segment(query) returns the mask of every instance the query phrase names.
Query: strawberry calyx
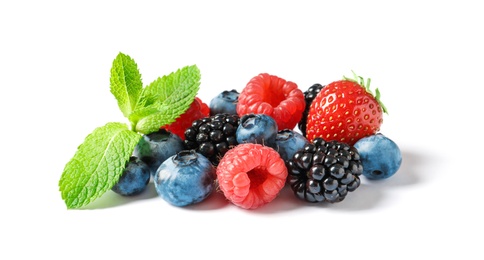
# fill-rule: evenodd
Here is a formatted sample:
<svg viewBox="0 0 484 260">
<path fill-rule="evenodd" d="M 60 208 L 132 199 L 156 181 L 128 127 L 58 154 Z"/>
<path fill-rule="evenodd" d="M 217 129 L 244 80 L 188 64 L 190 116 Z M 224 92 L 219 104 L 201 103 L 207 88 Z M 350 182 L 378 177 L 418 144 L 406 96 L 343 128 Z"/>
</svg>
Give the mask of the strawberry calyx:
<svg viewBox="0 0 484 260">
<path fill-rule="evenodd" d="M 358 84 L 364 88 L 367 92 L 373 96 L 378 103 L 382 109 L 384 113 L 388 114 L 388 111 L 386 107 L 381 100 L 381 96 L 380 92 L 378 88 L 375 89 L 375 94 L 370 88 L 371 79 L 369 78 L 368 78 L 365 83 L 365 79 L 363 77 L 359 76 L 353 71 L 352 70 L 353 76 L 353 78 L 349 78 L 343 75 L 343 79 L 346 80 L 354 82 Z"/>
</svg>

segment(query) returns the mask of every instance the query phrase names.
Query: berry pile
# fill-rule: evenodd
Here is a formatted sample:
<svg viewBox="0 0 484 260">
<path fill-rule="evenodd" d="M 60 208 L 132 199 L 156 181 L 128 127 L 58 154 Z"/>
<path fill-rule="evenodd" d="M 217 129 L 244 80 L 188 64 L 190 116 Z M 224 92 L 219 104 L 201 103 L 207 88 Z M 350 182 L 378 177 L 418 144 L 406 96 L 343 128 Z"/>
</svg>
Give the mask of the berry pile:
<svg viewBox="0 0 484 260">
<path fill-rule="evenodd" d="M 370 81 L 364 82 L 363 78 L 357 76 L 353 79 L 346 78 L 323 85 L 316 83 L 303 92 L 295 83 L 267 73 L 261 73 L 250 80 L 244 88 L 223 91 L 215 96 L 207 105 L 197 97 L 187 111 L 172 124 L 159 127 L 160 131 L 144 136 L 136 148 L 123 177 L 113 190 L 122 195 L 136 195 L 148 184 L 146 172 L 150 172 L 157 191 L 164 200 L 175 206 L 185 206 L 198 203 L 209 197 L 213 191 L 218 190 L 233 204 L 244 209 L 256 209 L 274 200 L 287 184 L 297 198 L 310 203 L 335 203 L 343 201 L 350 192 L 354 192 L 361 184 L 361 175 L 371 180 L 384 179 L 394 175 L 401 165 L 401 153 L 394 141 L 379 133 L 386 107 L 381 103 L 378 88 L 374 96 L 369 87 Z M 137 180 L 130 192 L 124 183 L 132 174 Z"/>
</svg>

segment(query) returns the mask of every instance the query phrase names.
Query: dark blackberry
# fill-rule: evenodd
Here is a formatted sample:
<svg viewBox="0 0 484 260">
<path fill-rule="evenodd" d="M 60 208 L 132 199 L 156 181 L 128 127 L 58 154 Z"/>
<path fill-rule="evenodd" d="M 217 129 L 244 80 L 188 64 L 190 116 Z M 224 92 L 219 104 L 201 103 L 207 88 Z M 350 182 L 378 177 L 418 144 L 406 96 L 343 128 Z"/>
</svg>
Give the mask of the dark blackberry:
<svg viewBox="0 0 484 260">
<path fill-rule="evenodd" d="M 239 115 L 235 114 L 222 113 L 193 121 L 192 126 L 185 131 L 185 145 L 187 149 L 195 150 L 209 159 L 213 165 L 217 166 L 220 160 L 227 151 L 237 145 L 236 135 L 236 131 L 240 122 Z"/>
<path fill-rule="evenodd" d="M 334 141 L 327 142 L 321 138 L 315 138 L 312 143 L 305 145 L 302 149 L 295 153 L 291 160 L 288 161 L 287 165 L 289 174 L 288 177 L 288 182 L 297 197 L 303 200 L 314 203 L 321 202 L 326 202 L 333 203 L 342 201 L 346 196 L 348 192 L 352 192 L 358 188 L 360 184 L 359 176 L 363 173 L 363 168 L 358 151 L 353 147 L 345 143 Z"/>
<path fill-rule="evenodd" d="M 311 104 L 314 99 L 324 86 L 318 83 L 314 84 L 306 90 L 303 94 L 304 94 L 306 106 L 301 119 L 298 123 L 298 127 L 305 138 L 306 136 L 306 130 L 307 118 Z"/>
</svg>

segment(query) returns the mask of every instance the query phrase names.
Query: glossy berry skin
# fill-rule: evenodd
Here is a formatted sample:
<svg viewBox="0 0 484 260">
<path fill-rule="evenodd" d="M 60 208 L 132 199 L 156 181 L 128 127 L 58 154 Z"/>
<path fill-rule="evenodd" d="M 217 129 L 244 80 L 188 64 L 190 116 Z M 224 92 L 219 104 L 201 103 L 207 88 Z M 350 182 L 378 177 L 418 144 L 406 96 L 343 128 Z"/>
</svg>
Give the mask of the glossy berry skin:
<svg viewBox="0 0 484 260">
<path fill-rule="evenodd" d="M 216 170 L 217 178 L 220 188 L 227 199 L 237 206 L 246 209 L 255 209 L 265 205 L 275 199 L 285 184 L 287 176 L 287 169 L 282 159 L 274 149 L 260 144 L 247 143 L 240 144 L 227 152 L 220 162 Z"/>
<path fill-rule="evenodd" d="M 287 162 L 292 159 L 293 155 L 299 150 L 303 149 L 305 145 L 309 144 L 309 142 L 304 136 L 294 130 L 286 129 L 278 132 L 275 141 L 275 148 L 278 152 L 283 160 Z"/>
<path fill-rule="evenodd" d="M 321 138 L 316 138 L 310 144 L 306 145 L 300 150 L 295 153 L 292 159 L 287 164 L 289 173 L 288 178 L 288 182 L 296 197 L 302 200 L 313 203 L 321 203 L 325 202 L 334 203 L 340 202 L 344 200 L 349 192 L 355 191 L 360 185 L 360 179 L 363 169 L 359 154 L 356 148 L 352 147 L 345 143 L 334 141 L 327 142 Z"/>
<path fill-rule="evenodd" d="M 279 129 L 293 129 L 301 119 L 305 106 L 304 96 L 303 93 L 294 82 L 288 81 L 273 75 L 262 73 L 251 79 L 241 92 L 239 96 L 239 100 L 237 104 L 237 112 L 240 117 L 246 114 L 265 114 L 271 116 L 276 122 Z"/>
<path fill-rule="evenodd" d="M 333 140 L 346 143 L 352 146 L 360 139 L 366 136 L 372 135 L 378 132 L 383 121 L 383 114 L 384 108 L 379 100 L 379 91 L 375 98 L 361 83 L 346 79 L 333 82 L 324 87 L 311 104 L 307 119 L 306 136 L 310 142 L 317 137 L 323 138 L 327 141 Z"/>
<path fill-rule="evenodd" d="M 210 115 L 223 114 L 237 114 L 236 110 L 236 106 L 238 101 L 239 93 L 237 90 L 234 89 L 230 91 L 226 90 L 220 93 L 210 101 L 209 107 L 210 109 Z"/>
<path fill-rule="evenodd" d="M 277 124 L 273 118 L 267 115 L 263 114 L 248 114 L 241 117 L 239 125 L 236 132 L 236 138 L 238 143 L 256 143 L 264 145 L 274 147 L 276 138 L 278 130 Z"/>
<path fill-rule="evenodd" d="M 324 86 L 318 83 L 316 83 L 311 86 L 303 93 L 305 98 L 305 102 L 306 104 L 304 112 L 303 110 L 303 115 L 301 119 L 298 123 L 298 127 L 301 132 L 303 136 L 306 136 L 306 130 L 307 118 L 309 111 L 310 106 L 312 102 Z"/>
<path fill-rule="evenodd" d="M 149 182 L 150 178 L 150 170 L 148 166 L 142 161 L 138 157 L 131 156 L 129 161 L 127 162 L 126 167 L 119 179 L 117 183 L 112 187 L 112 191 L 118 194 L 125 196 L 131 196 L 139 194 L 145 190 Z"/>
<path fill-rule="evenodd" d="M 360 139 L 358 142 L 356 142 L 354 147 L 358 150 L 363 166 L 363 174 L 367 179 L 376 180 L 386 179 L 394 175 L 400 167 L 402 162 L 402 154 L 397 144 L 392 140 L 380 133 Z"/>
<path fill-rule="evenodd" d="M 205 156 L 216 166 L 225 153 L 234 146 L 238 144 L 235 136 L 240 120 L 237 114 L 216 114 L 218 115 L 211 116 L 196 120 L 192 124 L 185 132 L 185 141 L 184 141 L 186 149 L 193 149 Z"/>
<path fill-rule="evenodd" d="M 172 205 L 182 207 L 198 203 L 204 200 L 213 192 L 215 185 L 215 169 L 207 158 L 193 150 L 184 150 L 169 158 L 164 162 L 160 166 L 154 177 L 154 185 L 159 196 Z"/>
<path fill-rule="evenodd" d="M 161 127 L 175 134 L 183 140 L 185 139 L 184 132 L 191 126 L 192 122 L 198 119 L 206 117 L 210 115 L 210 109 L 208 105 L 203 102 L 200 98 L 196 97 L 188 109 L 182 115 L 176 119 L 176 121 L 168 125 Z"/>
<path fill-rule="evenodd" d="M 165 129 L 160 129 L 159 131 L 145 135 L 143 137 L 137 145 L 134 150 L 133 155 L 139 158 L 149 166 L 152 177 L 156 171 L 163 161 L 181 151 L 185 149 L 184 143 L 181 138 Z"/>
</svg>

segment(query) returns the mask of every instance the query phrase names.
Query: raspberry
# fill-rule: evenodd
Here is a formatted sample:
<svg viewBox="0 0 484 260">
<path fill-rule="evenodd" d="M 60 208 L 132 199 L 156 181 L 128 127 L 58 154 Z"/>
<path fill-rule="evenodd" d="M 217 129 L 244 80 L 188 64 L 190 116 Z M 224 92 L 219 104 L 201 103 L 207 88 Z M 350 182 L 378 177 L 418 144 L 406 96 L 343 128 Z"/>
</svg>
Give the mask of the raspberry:
<svg viewBox="0 0 484 260">
<path fill-rule="evenodd" d="M 314 203 L 325 201 L 331 203 L 340 202 L 346 197 L 347 193 L 356 190 L 360 184 L 359 176 L 363 173 L 363 168 L 358 151 L 354 148 L 345 143 L 334 141 L 327 142 L 321 138 L 315 138 L 312 143 L 308 144 L 302 149 L 295 153 L 292 159 L 288 163 L 288 181 L 297 198 Z"/>
<path fill-rule="evenodd" d="M 167 125 L 160 128 L 165 129 L 177 135 L 183 140 L 185 140 L 185 136 L 184 134 L 185 130 L 191 126 L 192 122 L 198 119 L 209 116 L 210 112 L 208 105 L 203 102 L 200 98 L 196 97 L 188 109 L 174 122 L 168 125 Z"/>
<path fill-rule="evenodd" d="M 293 129 L 300 120 L 305 107 L 305 102 L 303 93 L 295 83 L 283 79 L 266 73 L 262 73 L 257 76 L 252 78 L 239 95 L 239 100 L 236 107 L 237 112 L 240 117 L 246 114 L 265 114 L 273 117 L 277 124 L 279 130 L 289 129 Z"/>
<path fill-rule="evenodd" d="M 246 209 L 255 209 L 268 203 L 275 199 L 285 184 L 287 175 L 287 169 L 283 160 L 277 152 L 272 148 L 260 144 L 248 143 L 240 144 L 227 152 L 218 165 L 216 172 L 219 186 L 227 199 L 237 206 Z"/>
<path fill-rule="evenodd" d="M 217 166 L 220 160 L 227 151 L 238 144 L 236 138 L 236 133 L 240 120 L 237 114 L 218 114 L 213 116 L 210 116 L 195 120 L 189 128 L 184 132 L 185 138 L 184 142 L 187 149 L 193 149 L 208 158 L 214 166 Z"/>
<path fill-rule="evenodd" d="M 306 106 L 301 119 L 298 123 L 298 127 L 304 137 L 306 137 L 306 131 L 307 117 L 309 112 L 310 106 L 312 102 L 324 86 L 318 83 L 314 84 L 306 90 L 303 94 L 304 94 Z"/>
</svg>

